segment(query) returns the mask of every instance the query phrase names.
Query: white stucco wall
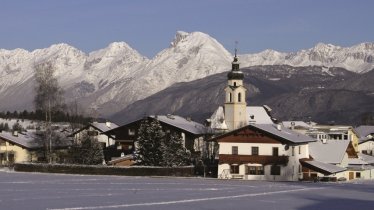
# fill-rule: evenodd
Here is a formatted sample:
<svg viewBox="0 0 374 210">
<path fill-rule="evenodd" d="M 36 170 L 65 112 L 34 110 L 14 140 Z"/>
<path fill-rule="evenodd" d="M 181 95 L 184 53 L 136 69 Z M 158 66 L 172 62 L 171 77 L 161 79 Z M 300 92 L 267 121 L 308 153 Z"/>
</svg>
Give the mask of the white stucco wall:
<svg viewBox="0 0 374 210">
<path fill-rule="evenodd" d="M 84 130 L 75 134 L 74 137 L 74 138 L 76 141 L 80 141 L 84 134 L 87 134 L 88 131 L 97 131 L 98 133 L 98 135 L 97 136 L 93 136 L 100 142 L 105 143 L 106 148 L 107 147 L 115 144 L 115 143 L 114 139 L 111 138 L 106 135 L 100 134 L 100 131 L 99 131 L 94 128 L 90 126 L 88 129 Z"/>
<path fill-rule="evenodd" d="M 358 149 L 361 154 L 363 150 L 371 151 L 371 153 L 374 157 L 374 141 L 368 141 L 363 143 L 362 143 L 358 145 Z"/>
<path fill-rule="evenodd" d="M 33 160 L 31 158 L 35 159 L 36 158 L 35 154 L 33 158 L 31 151 L 30 153 L 27 149 L 26 149 L 14 144 L 10 144 L 10 143 L 6 141 L 5 144 L 5 145 L 0 146 L 0 152 L 5 154 L 6 155 L 10 154 L 8 153 L 14 154 L 14 162 L 17 163 L 31 161 Z"/>
<path fill-rule="evenodd" d="M 271 169 L 271 165 L 264 166 L 264 175 L 251 175 L 245 174 L 245 166 L 257 166 L 260 164 L 243 164 L 239 166 L 239 175 L 242 175 L 244 179 L 251 180 L 259 180 L 282 181 L 296 181 L 302 178 L 299 170 L 301 166 L 300 165 L 299 159 L 309 157 L 309 150 L 307 144 L 302 145 L 294 146 L 294 153 L 292 156 L 292 145 L 286 150 L 284 145 L 280 144 L 272 144 L 250 143 L 219 143 L 219 154 L 232 154 L 232 147 L 237 145 L 238 149 L 238 155 L 251 155 L 251 147 L 259 147 L 259 155 L 266 155 L 271 156 L 273 151 L 273 147 L 278 147 L 278 156 L 288 156 L 289 158 L 288 164 L 285 166 L 281 166 L 281 175 L 270 175 Z M 218 178 L 232 178 L 230 173 L 230 164 L 220 164 L 218 167 Z M 299 146 L 300 148 L 300 154 L 299 151 Z"/>
</svg>

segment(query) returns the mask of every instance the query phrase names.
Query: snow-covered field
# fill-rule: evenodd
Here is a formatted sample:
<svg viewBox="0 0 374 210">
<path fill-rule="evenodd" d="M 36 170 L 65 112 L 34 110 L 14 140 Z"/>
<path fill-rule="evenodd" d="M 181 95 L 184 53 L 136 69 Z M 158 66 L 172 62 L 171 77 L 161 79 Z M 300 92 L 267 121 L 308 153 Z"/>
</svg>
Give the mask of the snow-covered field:
<svg viewBox="0 0 374 210">
<path fill-rule="evenodd" d="M 176 209 L 180 210 L 187 209 L 260 209 L 270 210 L 275 209 L 319 209 L 361 209 L 373 209 L 374 203 L 374 181 L 361 181 L 342 183 L 300 183 L 244 181 L 191 178 L 160 178 L 138 177 L 101 176 L 46 174 L 9 172 L 0 170 L 0 209 Z"/>
</svg>

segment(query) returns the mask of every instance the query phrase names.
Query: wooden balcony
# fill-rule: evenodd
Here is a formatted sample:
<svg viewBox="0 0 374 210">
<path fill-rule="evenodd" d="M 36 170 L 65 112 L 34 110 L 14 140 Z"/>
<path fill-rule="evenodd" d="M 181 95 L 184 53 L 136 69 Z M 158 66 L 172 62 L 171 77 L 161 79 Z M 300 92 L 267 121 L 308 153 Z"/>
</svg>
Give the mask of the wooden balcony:
<svg viewBox="0 0 374 210">
<path fill-rule="evenodd" d="M 221 164 L 225 163 L 230 164 L 247 164 L 249 163 L 267 165 L 287 165 L 288 161 L 288 156 L 279 156 L 259 155 L 236 155 L 224 154 L 220 154 L 219 157 L 219 163 Z"/>
</svg>

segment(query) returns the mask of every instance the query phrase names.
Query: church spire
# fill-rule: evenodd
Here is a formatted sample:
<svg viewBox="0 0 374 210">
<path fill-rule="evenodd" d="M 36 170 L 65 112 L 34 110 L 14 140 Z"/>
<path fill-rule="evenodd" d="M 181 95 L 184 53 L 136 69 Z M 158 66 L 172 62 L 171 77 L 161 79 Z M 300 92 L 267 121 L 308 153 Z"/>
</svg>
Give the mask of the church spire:
<svg viewBox="0 0 374 210">
<path fill-rule="evenodd" d="M 240 71 L 239 66 L 240 68 L 239 63 L 237 55 L 237 43 L 238 43 L 236 40 L 235 45 L 235 51 L 234 58 L 232 64 L 232 69 L 228 74 L 228 78 L 229 80 L 236 79 L 243 80 L 244 76 L 242 72 Z"/>
<path fill-rule="evenodd" d="M 229 130 L 233 130 L 245 126 L 247 123 L 246 100 L 246 89 L 243 85 L 244 74 L 239 68 L 239 63 L 237 55 L 237 46 L 235 46 L 234 59 L 232 63 L 232 70 L 228 74 L 228 81 L 226 89 L 225 87 L 226 98 L 224 107 L 225 113 L 225 119 L 228 129 Z M 235 44 L 237 45 L 237 41 Z"/>
<path fill-rule="evenodd" d="M 238 71 L 239 69 L 239 64 L 237 56 L 237 46 L 238 42 L 236 40 L 235 42 L 235 50 L 234 59 L 232 63 L 232 71 Z"/>
</svg>

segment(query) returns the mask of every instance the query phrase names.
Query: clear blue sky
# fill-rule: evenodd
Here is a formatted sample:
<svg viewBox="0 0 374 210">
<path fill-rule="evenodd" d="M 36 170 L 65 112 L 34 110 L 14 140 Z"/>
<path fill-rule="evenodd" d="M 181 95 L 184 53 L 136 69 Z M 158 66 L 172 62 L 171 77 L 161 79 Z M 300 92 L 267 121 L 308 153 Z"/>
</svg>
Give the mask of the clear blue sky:
<svg viewBox="0 0 374 210">
<path fill-rule="evenodd" d="M 363 42 L 374 42 L 374 0 L 220 0 L 75 0 L 1 0 L 0 5 L 0 48 L 10 49 L 21 48 L 32 50 L 39 48 L 44 48 L 56 43 L 67 43 L 87 52 L 103 48 L 113 41 L 124 41 L 144 55 L 150 58 L 163 49 L 168 47 L 178 29 L 189 32 L 199 31 L 209 34 L 225 46 L 228 50 L 232 51 L 235 40 L 239 41 L 239 47 L 240 53 L 251 53 L 269 49 L 289 52 L 311 47 L 320 42 L 329 43 L 344 46 L 348 46 Z"/>
</svg>

